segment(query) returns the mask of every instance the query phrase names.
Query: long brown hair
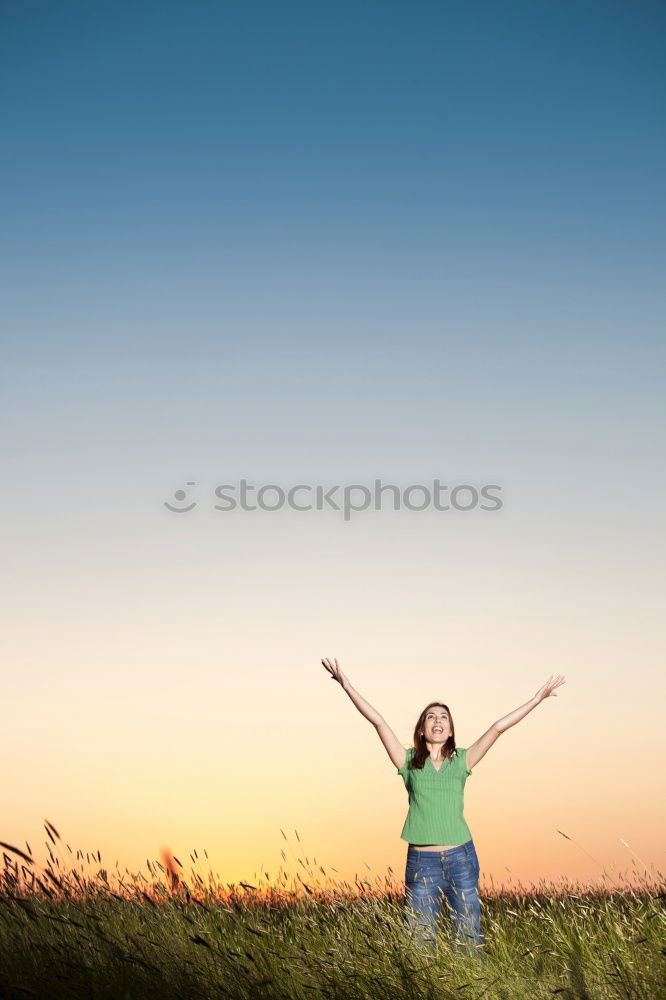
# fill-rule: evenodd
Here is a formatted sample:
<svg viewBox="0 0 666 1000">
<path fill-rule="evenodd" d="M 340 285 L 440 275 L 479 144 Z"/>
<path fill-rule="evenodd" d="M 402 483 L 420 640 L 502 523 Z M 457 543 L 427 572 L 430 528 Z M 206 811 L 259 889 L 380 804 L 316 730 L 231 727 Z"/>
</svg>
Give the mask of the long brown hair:
<svg viewBox="0 0 666 1000">
<path fill-rule="evenodd" d="M 410 765 L 411 770 L 417 768 L 422 769 L 429 754 L 427 744 L 423 733 L 427 712 L 434 707 L 442 707 L 448 712 L 451 734 L 442 748 L 442 755 L 444 759 L 454 757 L 456 753 L 455 732 L 453 720 L 449 707 L 445 704 L 440 702 L 432 702 L 426 706 L 420 715 L 414 730 L 414 751 Z"/>
</svg>

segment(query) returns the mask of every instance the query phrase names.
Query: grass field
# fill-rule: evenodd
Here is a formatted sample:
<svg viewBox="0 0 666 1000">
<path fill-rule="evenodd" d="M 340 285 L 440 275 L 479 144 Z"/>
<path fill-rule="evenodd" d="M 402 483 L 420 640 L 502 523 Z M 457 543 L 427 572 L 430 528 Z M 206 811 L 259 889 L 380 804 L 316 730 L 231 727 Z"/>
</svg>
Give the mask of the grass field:
<svg viewBox="0 0 666 1000">
<path fill-rule="evenodd" d="M 467 956 L 451 948 L 446 918 L 440 927 L 437 956 L 428 956 L 409 940 L 404 917 L 404 889 L 399 882 L 336 881 L 320 866 L 328 884 L 317 883 L 310 859 L 296 859 L 307 878 L 279 873 L 272 882 L 223 884 L 209 871 L 206 880 L 197 869 L 204 860 L 195 850 L 187 879 L 182 862 L 165 853 L 164 864 L 146 861 L 149 878 L 142 872 L 110 875 L 101 865 L 101 857 L 73 850 L 68 868 L 58 856 L 62 844 L 55 828 L 47 822 L 49 862 L 38 866 L 30 850 L 3 843 L 4 861 L 0 889 L 0 998 L 110 997 L 115 998 L 276 998 L 438 998 L 483 998 L 487 1000 L 537 1000 L 555 997 L 583 1000 L 659 1000 L 666 997 L 665 896 L 662 879 L 616 877 L 617 885 L 564 883 L 512 888 L 481 886 L 482 923 L 488 946 L 484 957 Z M 84 874 L 84 863 L 100 865 L 94 874 Z"/>
</svg>

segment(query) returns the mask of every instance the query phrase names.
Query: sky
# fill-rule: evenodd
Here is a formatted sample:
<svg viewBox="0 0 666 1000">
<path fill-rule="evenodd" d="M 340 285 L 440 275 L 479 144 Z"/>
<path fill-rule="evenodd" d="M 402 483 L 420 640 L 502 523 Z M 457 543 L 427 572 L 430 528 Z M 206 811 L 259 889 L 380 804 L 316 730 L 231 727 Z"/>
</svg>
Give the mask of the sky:
<svg viewBox="0 0 666 1000">
<path fill-rule="evenodd" d="M 347 879 L 365 873 L 404 875 L 406 790 L 376 733 L 320 665 L 321 656 L 337 656 L 348 677 L 408 748 L 420 710 L 436 698 L 451 706 L 458 746 L 468 747 L 497 719 L 529 700 L 551 674 L 565 674 L 566 684 L 497 741 L 466 782 L 465 810 L 485 880 L 595 879 L 639 864 L 663 873 L 664 433 L 664 6 L 655 2 L 297 2 L 15 1 L 0 10 L 3 341 L 1 375 L 3 495 L 2 651 L 5 685 L 1 840 L 40 852 L 46 816 L 70 844 L 135 870 L 166 845 L 178 856 L 206 848 L 213 868 L 229 883 L 279 868 L 286 842 Z M 377 510 L 220 509 L 216 488 L 242 481 L 269 487 L 356 485 L 356 506 L 376 480 L 397 486 L 496 487 L 501 506 Z"/>
</svg>

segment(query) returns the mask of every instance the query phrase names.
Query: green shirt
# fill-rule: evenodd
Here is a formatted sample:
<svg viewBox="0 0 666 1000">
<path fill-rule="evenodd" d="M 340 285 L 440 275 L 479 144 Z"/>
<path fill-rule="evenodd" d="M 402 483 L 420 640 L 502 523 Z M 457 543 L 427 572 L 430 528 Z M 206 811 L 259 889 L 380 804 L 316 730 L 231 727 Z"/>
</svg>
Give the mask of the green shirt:
<svg viewBox="0 0 666 1000">
<path fill-rule="evenodd" d="M 438 770 L 428 755 L 422 769 L 410 769 L 409 765 L 415 749 L 411 746 L 407 749 L 405 764 L 397 771 L 403 778 L 409 796 L 409 809 L 401 835 L 402 839 L 417 845 L 459 845 L 473 839 L 463 815 L 464 788 L 467 777 L 473 773 L 467 766 L 466 755 L 468 750 L 457 747 L 453 758 L 442 761 Z"/>
</svg>

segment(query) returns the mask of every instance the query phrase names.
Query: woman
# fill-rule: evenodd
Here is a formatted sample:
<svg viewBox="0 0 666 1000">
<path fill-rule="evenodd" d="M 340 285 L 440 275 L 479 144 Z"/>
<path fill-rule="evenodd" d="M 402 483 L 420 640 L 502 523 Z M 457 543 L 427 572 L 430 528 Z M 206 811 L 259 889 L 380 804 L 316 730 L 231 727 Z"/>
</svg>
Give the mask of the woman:
<svg viewBox="0 0 666 1000">
<path fill-rule="evenodd" d="M 403 778 L 409 797 L 409 808 L 401 836 L 409 844 L 405 869 L 406 907 L 410 929 L 422 934 L 427 944 L 434 950 L 442 899 L 447 899 L 454 940 L 476 949 L 484 949 L 485 940 L 481 927 L 478 887 L 479 865 L 474 843 L 463 815 L 464 785 L 473 768 L 483 757 L 501 734 L 522 719 L 566 680 L 562 675 L 552 678 L 526 703 L 497 721 L 469 749 L 456 748 L 453 720 L 448 706 L 439 702 L 430 703 L 421 713 L 414 730 L 414 745 L 406 750 L 383 718 L 351 685 L 336 660 L 326 658 L 321 661 L 333 679 L 339 682 L 359 711 L 374 725 L 391 760 Z"/>
</svg>

